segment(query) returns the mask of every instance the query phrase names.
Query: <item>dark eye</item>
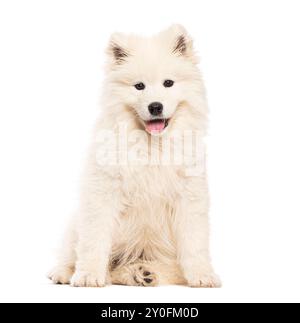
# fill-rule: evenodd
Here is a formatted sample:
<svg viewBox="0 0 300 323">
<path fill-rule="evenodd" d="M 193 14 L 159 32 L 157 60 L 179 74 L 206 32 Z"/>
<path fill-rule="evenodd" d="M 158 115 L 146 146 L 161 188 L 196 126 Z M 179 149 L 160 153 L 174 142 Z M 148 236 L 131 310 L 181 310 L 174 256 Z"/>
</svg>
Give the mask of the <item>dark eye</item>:
<svg viewBox="0 0 300 323">
<path fill-rule="evenodd" d="M 135 88 L 140 91 L 140 90 L 144 90 L 146 86 L 145 85 L 145 84 L 141 82 L 136 84 L 135 83 Z"/>
<path fill-rule="evenodd" d="M 165 88 L 166 87 L 172 87 L 174 85 L 174 81 L 170 80 L 165 80 L 163 84 Z"/>
</svg>

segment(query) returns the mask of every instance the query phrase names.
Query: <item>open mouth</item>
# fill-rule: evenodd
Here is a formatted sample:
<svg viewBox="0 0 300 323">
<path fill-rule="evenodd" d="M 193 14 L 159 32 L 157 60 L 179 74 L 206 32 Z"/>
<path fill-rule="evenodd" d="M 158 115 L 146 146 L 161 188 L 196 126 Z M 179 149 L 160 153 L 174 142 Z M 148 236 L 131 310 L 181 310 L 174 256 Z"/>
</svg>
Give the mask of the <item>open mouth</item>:
<svg viewBox="0 0 300 323">
<path fill-rule="evenodd" d="M 145 121 L 145 128 L 148 133 L 153 134 L 159 134 L 163 132 L 168 125 L 169 119 L 153 119 L 151 120 Z"/>
</svg>

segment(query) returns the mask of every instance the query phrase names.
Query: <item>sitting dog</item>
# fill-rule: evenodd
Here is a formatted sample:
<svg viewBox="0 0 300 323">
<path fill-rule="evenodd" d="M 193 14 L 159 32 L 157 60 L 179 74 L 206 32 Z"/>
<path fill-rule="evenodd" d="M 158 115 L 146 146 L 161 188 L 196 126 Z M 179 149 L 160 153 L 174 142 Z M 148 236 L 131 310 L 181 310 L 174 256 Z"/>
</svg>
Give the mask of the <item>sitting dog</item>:
<svg viewBox="0 0 300 323">
<path fill-rule="evenodd" d="M 205 148 L 203 144 L 207 121 L 207 107 L 204 88 L 191 38 L 182 26 L 175 25 L 149 38 L 118 33 L 112 35 L 107 50 L 108 60 L 103 95 L 103 112 L 96 125 L 82 180 L 79 211 L 74 216 L 65 236 L 56 266 L 48 277 L 55 283 L 68 284 L 79 287 L 101 287 L 111 283 L 138 286 L 154 286 L 166 284 L 179 284 L 194 287 L 220 287 L 220 282 L 212 267 L 209 252 L 209 235 L 208 218 L 209 200 L 205 164 Z"/>
</svg>

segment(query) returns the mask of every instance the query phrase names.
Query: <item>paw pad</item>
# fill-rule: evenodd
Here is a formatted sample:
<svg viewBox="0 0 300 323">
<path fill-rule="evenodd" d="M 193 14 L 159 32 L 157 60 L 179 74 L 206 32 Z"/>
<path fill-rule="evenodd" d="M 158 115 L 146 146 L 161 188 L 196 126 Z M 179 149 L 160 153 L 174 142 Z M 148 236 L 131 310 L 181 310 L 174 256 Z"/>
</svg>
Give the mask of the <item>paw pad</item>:
<svg viewBox="0 0 300 323">
<path fill-rule="evenodd" d="M 153 286 L 157 285 L 157 279 L 155 273 L 152 272 L 147 269 L 143 266 L 138 266 L 135 271 L 134 270 L 133 277 L 134 281 L 137 286 L 145 286 L 145 287 L 149 286 Z"/>
</svg>

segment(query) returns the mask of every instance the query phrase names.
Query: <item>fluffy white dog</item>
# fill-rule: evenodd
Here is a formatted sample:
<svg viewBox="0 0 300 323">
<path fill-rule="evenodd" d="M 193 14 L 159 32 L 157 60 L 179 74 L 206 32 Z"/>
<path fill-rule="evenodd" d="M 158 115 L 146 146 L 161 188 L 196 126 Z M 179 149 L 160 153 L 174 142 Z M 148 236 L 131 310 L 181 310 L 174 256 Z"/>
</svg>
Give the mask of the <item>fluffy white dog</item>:
<svg viewBox="0 0 300 323">
<path fill-rule="evenodd" d="M 220 283 L 212 268 L 209 253 L 208 210 L 209 206 L 207 182 L 204 164 L 205 149 L 202 143 L 206 128 L 207 110 L 204 88 L 190 36 L 182 26 L 175 25 L 158 34 L 148 38 L 118 33 L 112 35 L 107 51 L 108 60 L 103 102 L 103 114 L 97 123 L 83 178 L 79 212 L 74 218 L 66 234 L 57 265 L 48 276 L 53 282 L 82 287 L 101 287 L 110 283 L 141 286 L 152 286 L 164 284 L 184 284 L 194 287 L 219 287 Z"/>
</svg>

